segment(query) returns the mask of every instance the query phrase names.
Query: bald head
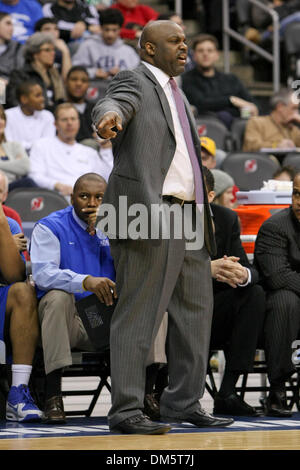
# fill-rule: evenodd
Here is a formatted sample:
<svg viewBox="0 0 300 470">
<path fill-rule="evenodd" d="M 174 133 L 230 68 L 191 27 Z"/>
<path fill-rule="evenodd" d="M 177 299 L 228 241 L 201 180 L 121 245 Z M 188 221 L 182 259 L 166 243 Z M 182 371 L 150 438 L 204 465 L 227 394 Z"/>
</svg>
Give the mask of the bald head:
<svg viewBox="0 0 300 470">
<path fill-rule="evenodd" d="M 142 60 L 146 61 L 162 70 L 170 76 L 176 76 L 183 72 L 187 56 L 187 47 L 185 41 L 185 35 L 183 30 L 179 25 L 172 21 L 168 20 L 159 20 L 148 23 L 143 30 L 140 41 L 141 55 Z"/>
</svg>

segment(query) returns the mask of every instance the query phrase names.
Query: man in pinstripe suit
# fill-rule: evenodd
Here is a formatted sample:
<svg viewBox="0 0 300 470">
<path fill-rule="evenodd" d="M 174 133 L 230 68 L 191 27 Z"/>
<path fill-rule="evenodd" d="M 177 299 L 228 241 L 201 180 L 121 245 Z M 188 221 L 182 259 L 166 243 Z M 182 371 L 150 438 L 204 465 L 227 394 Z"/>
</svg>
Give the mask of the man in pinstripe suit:
<svg viewBox="0 0 300 470">
<path fill-rule="evenodd" d="M 270 416 L 284 417 L 291 416 L 291 411 L 286 408 L 285 391 L 285 382 L 295 370 L 292 360 L 292 343 L 299 337 L 300 323 L 300 172 L 294 178 L 293 184 L 292 203 L 291 207 L 282 210 L 274 214 L 262 224 L 257 236 L 255 247 L 255 262 L 260 270 L 267 294 L 267 303 L 266 318 L 264 328 L 264 345 L 268 370 L 268 376 L 271 389 L 266 401 L 266 414 Z"/>
<path fill-rule="evenodd" d="M 169 315 L 167 350 L 170 381 L 161 398 L 161 414 L 165 417 L 164 421 L 187 421 L 197 426 L 225 426 L 232 423 L 232 419 L 217 418 L 202 410 L 199 403 L 204 391 L 210 334 L 213 301 L 209 253 L 214 251 L 214 238 L 207 198 L 202 185 L 203 203 L 199 210 L 195 202 L 195 188 L 197 184 L 203 185 L 202 175 L 195 183 L 192 161 L 176 103 L 172 93 L 170 78 L 178 75 L 183 71 L 187 56 L 187 48 L 182 28 L 171 21 L 150 22 L 144 29 L 141 38 L 141 53 L 142 63 L 135 71 L 122 71 L 113 79 L 105 97 L 97 103 L 93 111 L 93 121 L 100 137 L 106 139 L 113 138 L 115 162 L 108 184 L 103 203 L 113 205 L 120 216 L 120 196 L 126 196 L 128 207 L 138 202 L 149 210 L 154 205 L 163 205 L 165 211 L 173 204 L 183 212 L 186 206 L 193 209 L 189 212 L 190 222 L 199 220 L 196 237 L 200 243 L 197 249 L 187 250 L 185 236 L 178 239 L 171 235 L 168 239 L 151 239 L 148 235 L 135 240 L 123 234 L 125 228 L 121 223 L 110 237 L 111 249 L 115 264 L 117 279 L 118 302 L 112 319 L 110 343 L 111 355 L 112 406 L 108 416 L 110 429 L 118 432 L 144 434 L 158 434 L 166 432 L 171 428 L 167 425 L 150 421 L 142 414 L 145 382 L 145 368 L 148 352 L 166 310 Z M 185 108 L 199 171 L 201 167 L 200 145 L 192 115 L 185 99 Z"/>
</svg>

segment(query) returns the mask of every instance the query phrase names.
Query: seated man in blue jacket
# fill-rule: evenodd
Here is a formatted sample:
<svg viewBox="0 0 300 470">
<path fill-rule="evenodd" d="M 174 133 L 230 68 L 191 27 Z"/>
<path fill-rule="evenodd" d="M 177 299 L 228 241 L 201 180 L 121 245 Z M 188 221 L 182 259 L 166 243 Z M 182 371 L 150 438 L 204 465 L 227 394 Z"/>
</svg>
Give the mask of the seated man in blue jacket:
<svg viewBox="0 0 300 470">
<path fill-rule="evenodd" d="M 100 175 L 93 173 L 84 174 L 76 181 L 71 198 L 71 205 L 65 209 L 55 212 L 40 220 L 33 230 L 31 242 L 31 257 L 33 278 L 36 284 L 39 301 L 39 315 L 46 376 L 46 399 L 44 413 L 44 421 L 50 423 L 66 422 L 61 391 L 62 368 L 72 364 L 71 349 L 75 347 L 85 350 L 94 350 L 75 307 L 75 302 L 84 297 L 93 293 L 103 302 L 107 305 L 111 305 L 116 297 L 115 278 L 115 272 L 108 240 L 95 226 L 97 210 L 101 203 L 106 187 L 106 182 Z"/>
</svg>

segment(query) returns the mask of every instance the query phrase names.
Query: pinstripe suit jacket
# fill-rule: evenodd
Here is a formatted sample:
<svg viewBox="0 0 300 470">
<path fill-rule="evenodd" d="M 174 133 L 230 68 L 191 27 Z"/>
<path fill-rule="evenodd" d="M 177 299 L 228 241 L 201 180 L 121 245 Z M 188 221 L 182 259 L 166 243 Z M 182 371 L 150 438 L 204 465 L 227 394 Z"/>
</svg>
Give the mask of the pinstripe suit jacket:
<svg viewBox="0 0 300 470">
<path fill-rule="evenodd" d="M 264 285 L 267 290 L 271 290 L 284 289 L 293 291 L 300 296 L 300 223 L 296 218 L 291 207 L 282 210 L 272 216 L 263 223 L 258 233 L 255 246 L 255 257 L 254 261 L 260 271 Z"/>
<path fill-rule="evenodd" d="M 93 121 L 96 125 L 107 111 L 115 111 L 121 116 L 123 129 L 113 141 L 114 167 L 109 179 L 103 202 L 112 204 L 116 209 L 118 215 L 119 209 L 119 196 L 126 195 L 128 207 L 133 204 L 142 203 L 150 210 L 151 204 L 161 204 L 163 183 L 173 158 L 176 147 L 175 135 L 171 113 L 167 99 L 163 90 L 149 69 L 142 64 L 133 71 L 122 71 L 113 79 L 107 91 L 106 96 L 95 105 L 92 115 Z M 215 253 L 215 244 L 209 207 L 207 201 L 205 190 L 205 224 L 204 231 L 206 247 L 210 253 Z M 184 97 L 196 152 L 201 166 L 200 144 L 194 120 L 187 101 Z"/>
</svg>

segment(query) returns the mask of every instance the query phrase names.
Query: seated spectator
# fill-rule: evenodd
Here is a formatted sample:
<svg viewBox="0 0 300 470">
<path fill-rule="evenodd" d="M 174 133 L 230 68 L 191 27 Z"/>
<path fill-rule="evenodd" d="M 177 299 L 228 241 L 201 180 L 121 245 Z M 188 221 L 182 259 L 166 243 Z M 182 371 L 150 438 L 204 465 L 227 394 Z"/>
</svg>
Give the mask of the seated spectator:
<svg viewBox="0 0 300 470">
<path fill-rule="evenodd" d="M 116 297 L 114 264 L 110 252 L 108 239 L 98 229 L 93 237 L 87 229 L 95 230 L 96 214 L 106 188 L 106 183 L 100 175 L 93 173 L 89 173 L 80 177 L 75 183 L 70 206 L 65 209 L 55 212 L 40 220 L 33 230 L 31 242 L 31 257 L 33 278 L 37 287 L 39 302 L 38 310 L 41 328 L 41 336 L 46 375 L 46 400 L 44 412 L 46 423 L 51 424 L 65 421 L 65 416 L 61 390 L 62 368 L 72 364 L 71 349 L 75 347 L 86 350 L 94 350 L 76 310 L 75 301 L 93 293 L 103 302 L 110 306 Z M 70 237 L 75 242 L 76 248 L 69 243 Z"/>
<path fill-rule="evenodd" d="M 71 56 L 69 48 L 64 40 L 59 37 L 60 33 L 57 24 L 57 20 L 54 18 L 41 18 L 35 25 L 35 32 L 39 32 L 52 34 L 55 42 L 55 57 L 54 66 L 56 66 L 61 74 L 64 81 L 72 65 L 71 60 Z"/>
<path fill-rule="evenodd" d="M 43 11 L 44 17 L 53 17 L 57 19 L 61 38 L 68 44 L 73 41 L 78 41 L 83 39 L 86 37 L 86 33 L 100 33 L 99 18 L 97 11 L 94 7 L 77 0 L 54 0 L 54 1 L 47 3 L 43 6 Z"/>
<path fill-rule="evenodd" d="M 67 197 L 71 195 L 75 181 L 83 174 L 89 172 L 94 172 L 100 174 L 102 169 L 101 162 L 98 153 L 93 149 L 76 142 L 76 136 L 80 127 L 79 115 L 73 104 L 69 103 L 63 103 L 58 106 L 55 111 L 55 124 L 57 131 L 57 136 L 37 140 L 32 147 L 30 157 L 31 164 L 30 177 L 35 181 L 38 186 L 57 191 Z"/>
<path fill-rule="evenodd" d="M 0 11 L 0 79 L 4 79 L 7 84 L 9 76 L 13 69 L 21 67 L 24 61 L 20 43 L 16 41 L 12 40 L 13 28 L 12 17 L 8 13 L 4 13 Z"/>
<path fill-rule="evenodd" d="M 5 134 L 7 141 L 19 141 L 29 154 L 33 143 L 39 138 L 55 136 L 56 132 L 53 114 L 49 111 L 44 109 L 45 105 L 45 100 L 42 87 L 32 79 L 19 84 L 16 90 L 16 95 L 19 105 L 6 110 L 6 123 Z"/>
<path fill-rule="evenodd" d="M 0 0 L 0 11 L 8 13 L 12 17 L 13 23 L 13 35 L 12 39 L 20 43 L 24 43 L 34 32 L 34 26 L 36 22 L 43 16 L 42 8 L 38 0 Z"/>
<path fill-rule="evenodd" d="M 147 5 L 139 4 L 139 0 L 119 0 L 110 7 L 115 8 L 122 12 L 124 19 L 123 25 L 120 34 L 121 38 L 129 40 L 134 40 L 139 38 L 141 34 L 143 28 L 149 21 L 158 19 L 159 13 Z"/>
<path fill-rule="evenodd" d="M 55 41 L 51 34 L 36 32 L 27 40 L 23 51 L 25 59 L 25 63 L 22 69 L 13 71 L 10 76 L 6 94 L 7 108 L 12 107 L 17 105 L 16 90 L 17 86 L 22 82 L 29 79 L 35 80 L 42 87 L 45 98 L 45 108 L 51 111 L 53 111 L 55 105 L 65 100 L 65 93 L 64 84 L 61 76 L 58 71 L 54 66 L 55 52 Z"/>
<path fill-rule="evenodd" d="M 210 138 L 205 136 L 201 136 L 203 137 L 200 137 L 201 149 L 201 153 L 202 165 L 211 170 L 212 169 L 216 167 L 216 146 L 215 141 Z"/>
<path fill-rule="evenodd" d="M 93 138 L 93 134 L 91 114 L 94 104 L 86 100 L 86 94 L 90 84 L 89 76 L 85 67 L 81 66 L 73 66 L 68 72 L 65 84 L 67 97 L 67 101 L 73 104 L 79 113 L 80 123 L 80 128 L 75 140 L 79 142 L 84 139 L 89 139 Z"/>
<path fill-rule="evenodd" d="M 296 170 L 292 167 L 288 165 L 280 168 L 273 174 L 272 179 L 283 181 L 293 181 L 294 177 L 296 173 Z"/>
<path fill-rule="evenodd" d="M 203 135 L 199 132 L 200 139 L 201 145 L 201 150 L 202 164 L 208 168 L 211 169 L 216 167 L 219 168 L 226 157 L 227 153 L 221 149 L 217 149 L 214 140 L 210 138 L 205 135 Z"/>
<path fill-rule="evenodd" d="M 280 27 L 279 31 L 281 36 L 283 36 L 286 26 L 290 23 L 295 21 L 299 21 L 300 4 L 300 0 L 273 0 L 273 2 L 268 4 L 279 16 L 279 23 Z M 261 28 L 257 29 L 253 27 L 247 28 L 244 34 L 247 39 L 263 46 L 271 44 L 273 30 L 272 21 L 272 15 L 264 15 L 264 21 L 260 23 Z"/>
<path fill-rule="evenodd" d="M 6 420 L 11 421 L 23 422 L 40 421 L 42 413 L 35 404 L 30 394 L 28 385 L 32 369 L 32 363 L 39 334 L 36 296 L 34 290 L 30 284 L 23 282 L 25 278 L 25 264 L 16 242 L 12 235 L 21 232 L 18 224 L 13 220 L 6 217 L 0 203 L 0 241 L 1 299 L 0 309 L 1 313 L 0 332 L 0 340 L 5 342 L 8 361 L 12 361 L 12 385 L 8 394 L 6 406 Z"/>
<path fill-rule="evenodd" d="M 186 72 L 182 75 L 182 88 L 190 104 L 196 107 L 199 114 L 209 113 L 213 114 L 230 128 L 234 118 L 240 116 L 243 108 L 247 108 L 251 115 L 258 115 L 258 110 L 251 96 L 242 83 L 234 74 L 227 74 L 216 70 L 215 65 L 219 58 L 218 45 L 218 41 L 214 36 L 203 34 L 195 38 L 192 45 L 193 55 L 193 59 L 196 65 L 193 69 Z"/>
<path fill-rule="evenodd" d="M 230 209 L 234 209 L 234 198 L 235 200 L 234 191 L 234 186 L 235 186 L 233 178 L 227 173 L 219 169 L 212 169 L 211 171 L 213 175 L 214 179 L 214 201 L 213 199 L 214 204 L 220 205 Z"/>
<path fill-rule="evenodd" d="M 123 17 L 120 11 L 113 9 L 107 9 L 102 12 L 100 17 L 101 31 L 100 35 L 94 35 L 90 38 L 85 40 L 79 47 L 72 59 L 73 65 L 81 65 L 87 68 L 90 78 L 106 80 L 108 85 L 110 79 L 114 77 L 120 70 L 130 70 L 135 68 L 140 62 L 139 56 L 131 46 L 125 44 L 119 37 L 121 26 L 123 22 Z"/>
<path fill-rule="evenodd" d="M 6 114 L 2 106 L 0 104 L 0 168 L 7 176 L 10 186 L 10 190 L 16 187 L 35 186 L 34 182 L 27 176 L 30 166 L 30 162 L 27 154 L 20 142 L 13 141 L 5 139 Z"/>
<path fill-rule="evenodd" d="M 22 229 L 22 223 L 21 218 L 18 212 L 13 209 L 12 208 L 5 205 L 4 204 L 7 198 L 8 194 L 9 187 L 7 175 L 1 170 L 0 171 L 0 203 L 2 204 L 3 210 L 6 216 L 11 218 L 15 220 L 17 222 L 21 229 Z"/>
<path fill-rule="evenodd" d="M 258 272 L 249 262 L 241 243 L 238 217 L 234 211 L 216 204 L 211 204 L 214 223 L 217 249 L 216 255 L 212 257 L 211 266 L 213 280 L 214 306 L 211 335 L 210 349 L 223 349 L 226 361 L 225 369 L 219 391 L 214 398 L 214 414 L 247 415 L 253 416 L 257 414 L 255 410 L 236 394 L 235 386 L 241 373 L 247 373 L 252 370 L 254 359 L 259 337 L 262 329 L 265 312 L 265 295 L 261 286 L 257 285 L 259 278 Z M 211 171 L 204 167 L 204 172 L 209 202 L 214 201 L 214 179 Z"/>
<path fill-rule="evenodd" d="M 300 254 L 299 241 L 300 203 L 300 176 L 298 172 L 293 181 L 292 203 L 290 207 L 277 212 L 267 219 L 261 226 L 258 233 L 255 245 L 254 261 L 259 269 L 267 297 L 266 318 L 264 328 L 264 348 L 266 357 L 268 378 L 270 385 L 270 391 L 265 404 L 265 409 L 267 416 L 288 417 L 292 415 L 291 409 L 287 409 L 285 387 L 285 381 L 289 379 L 296 369 L 292 361 L 292 343 L 299 338 L 300 287 Z"/>
<path fill-rule="evenodd" d="M 289 89 L 283 89 L 271 96 L 270 103 L 270 114 L 266 116 L 252 117 L 247 123 L 244 136 L 243 151 L 255 152 L 263 148 L 293 149 L 300 146 L 300 131 L 299 127 L 295 125 L 300 123 L 299 105 L 293 97 L 294 90 Z"/>
</svg>

